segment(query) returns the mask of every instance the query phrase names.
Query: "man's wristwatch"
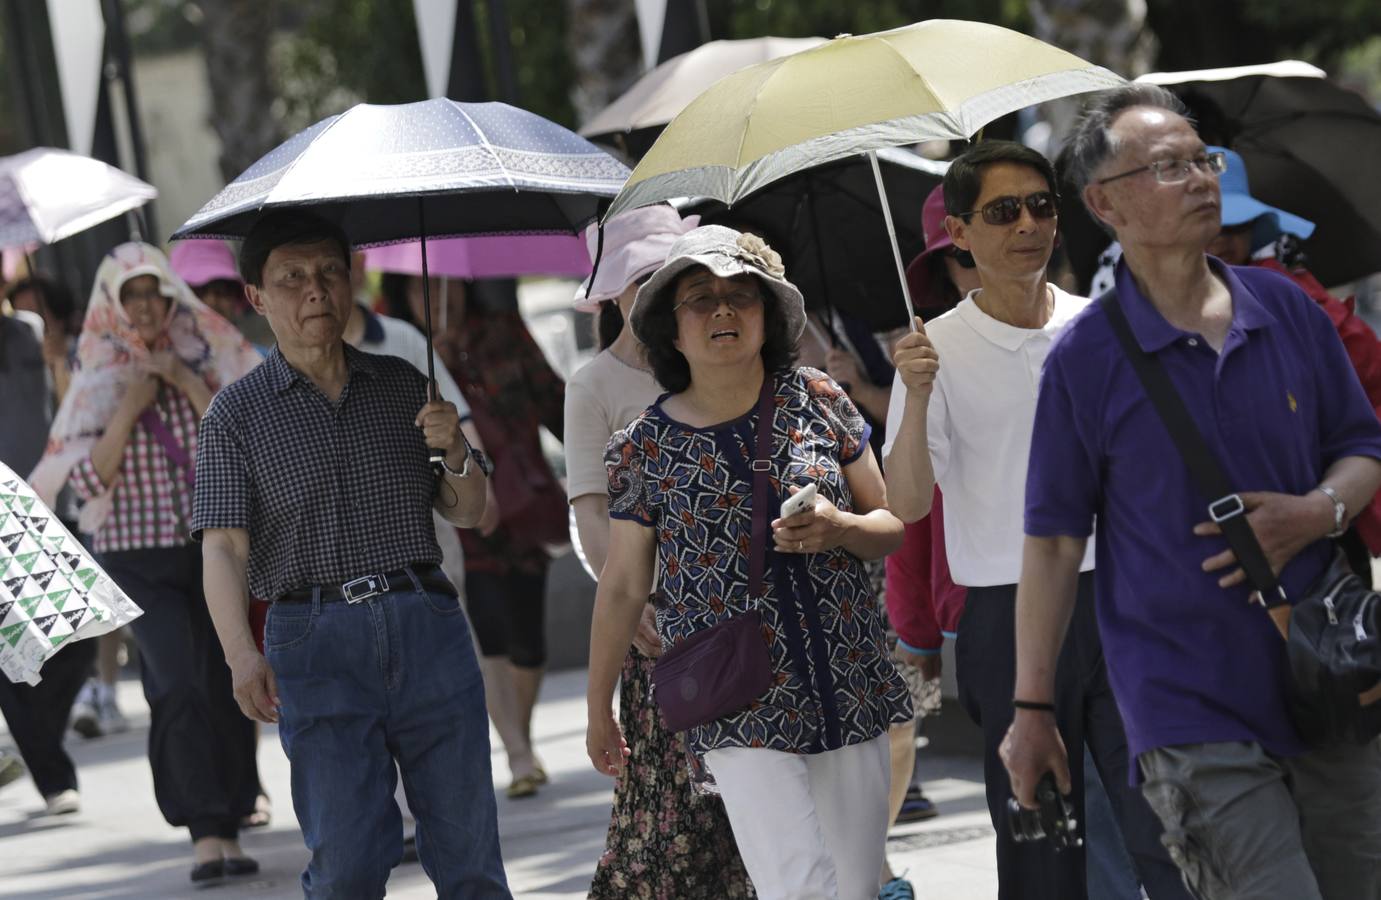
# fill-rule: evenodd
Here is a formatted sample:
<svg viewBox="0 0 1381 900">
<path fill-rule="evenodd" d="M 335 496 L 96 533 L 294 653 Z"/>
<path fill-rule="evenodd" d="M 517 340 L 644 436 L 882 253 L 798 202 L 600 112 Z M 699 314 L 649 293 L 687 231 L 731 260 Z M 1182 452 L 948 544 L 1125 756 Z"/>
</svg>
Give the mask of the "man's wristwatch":
<svg viewBox="0 0 1381 900">
<path fill-rule="evenodd" d="M 492 473 L 492 465 L 484 452 L 472 446 L 462 432 L 460 436 L 466 447 L 466 453 L 465 460 L 460 470 L 453 470 L 442 456 L 442 468 L 446 473 L 452 476 L 461 478 L 468 477 L 472 461 L 486 477 Z"/>
<path fill-rule="evenodd" d="M 1324 494 L 1332 501 L 1334 509 L 1334 529 L 1325 536 L 1331 539 L 1341 537 L 1346 530 L 1347 522 L 1347 507 L 1338 494 L 1333 488 L 1327 485 L 1320 485 L 1315 489 Z"/>
</svg>

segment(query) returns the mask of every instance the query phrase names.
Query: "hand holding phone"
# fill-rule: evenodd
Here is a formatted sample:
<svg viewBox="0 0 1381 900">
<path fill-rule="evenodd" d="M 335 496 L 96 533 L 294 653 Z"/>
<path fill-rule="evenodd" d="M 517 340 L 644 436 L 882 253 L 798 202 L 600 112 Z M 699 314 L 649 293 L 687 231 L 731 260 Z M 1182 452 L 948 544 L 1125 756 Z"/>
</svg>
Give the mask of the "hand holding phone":
<svg viewBox="0 0 1381 900">
<path fill-rule="evenodd" d="M 780 509 L 780 519 L 787 519 L 814 506 L 818 490 L 816 483 L 810 483 L 793 495 L 785 500 Z"/>
</svg>

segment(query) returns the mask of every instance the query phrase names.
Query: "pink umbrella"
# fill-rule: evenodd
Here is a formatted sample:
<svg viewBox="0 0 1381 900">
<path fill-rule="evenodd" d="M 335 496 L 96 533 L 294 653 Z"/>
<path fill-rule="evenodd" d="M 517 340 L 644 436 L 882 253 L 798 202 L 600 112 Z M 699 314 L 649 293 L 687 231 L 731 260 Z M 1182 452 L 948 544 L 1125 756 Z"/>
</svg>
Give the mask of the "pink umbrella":
<svg viewBox="0 0 1381 900">
<path fill-rule="evenodd" d="M 517 234 L 427 240 L 427 267 L 431 275 L 465 279 L 477 279 L 540 275 L 583 277 L 590 275 L 591 263 L 583 238 L 566 234 Z M 420 276 L 423 272 L 420 242 L 411 242 L 370 248 L 365 251 L 365 268 L 369 270 Z"/>
</svg>

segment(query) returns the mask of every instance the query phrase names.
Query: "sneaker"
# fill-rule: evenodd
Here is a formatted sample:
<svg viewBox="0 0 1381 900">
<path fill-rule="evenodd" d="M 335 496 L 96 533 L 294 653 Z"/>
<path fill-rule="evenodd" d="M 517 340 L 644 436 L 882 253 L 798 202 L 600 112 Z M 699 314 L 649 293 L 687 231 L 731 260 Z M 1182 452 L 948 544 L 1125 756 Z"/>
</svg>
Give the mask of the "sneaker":
<svg viewBox="0 0 1381 900">
<path fill-rule="evenodd" d="M 73 705 L 71 713 L 71 727 L 85 738 L 92 739 L 101 736 L 100 716 L 97 706 L 97 679 L 89 679 L 81 689 Z"/>
<path fill-rule="evenodd" d="M 902 878 L 898 877 L 891 880 L 883 885 L 878 895 L 878 900 L 914 900 L 915 896 L 912 884 Z"/>
<path fill-rule="evenodd" d="M 100 733 L 106 735 L 118 734 L 127 731 L 129 727 L 128 723 L 116 704 L 114 691 L 107 688 L 107 691 L 101 693 L 96 705 L 96 713 L 97 727 Z"/>
<path fill-rule="evenodd" d="M 932 801 L 925 797 L 921 785 L 913 785 L 909 787 L 900 810 L 896 819 L 896 824 L 902 824 L 926 820 L 938 816 L 939 812 Z"/>
<path fill-rule="evenodd" d="M 21 778 L 27 770 L 19 756 L 6 752 L 0 751 L 0 788 Z"/>
<path fill-rule="evenodd" d="M 51 816 L 74 814 L 80 810 L 80 794 L 74 789 L 67 789 L 58 793 L 45 797 L 46 808 L 43 814 Z"/>
</svg>

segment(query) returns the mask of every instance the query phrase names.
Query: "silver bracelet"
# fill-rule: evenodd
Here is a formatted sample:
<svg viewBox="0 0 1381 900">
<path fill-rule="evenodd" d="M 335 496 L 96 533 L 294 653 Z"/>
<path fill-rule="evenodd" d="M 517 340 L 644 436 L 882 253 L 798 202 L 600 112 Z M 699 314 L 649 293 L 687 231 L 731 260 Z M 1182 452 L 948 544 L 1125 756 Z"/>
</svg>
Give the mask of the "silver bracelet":
<svg viewBox="0 0 1381 900">
<path fill-rule="evenodd" d="M 1348 517 L 1346 505 L 1336 491 L 1330 486 L 1321 484 L 1316 489 L 1327 496 L 1332 501 L 1334 508 L 1334 529 L 1325 536 L 1330 539 L 1338 538 L 1344 534 L 1346 530 Z"/>
</svg>

